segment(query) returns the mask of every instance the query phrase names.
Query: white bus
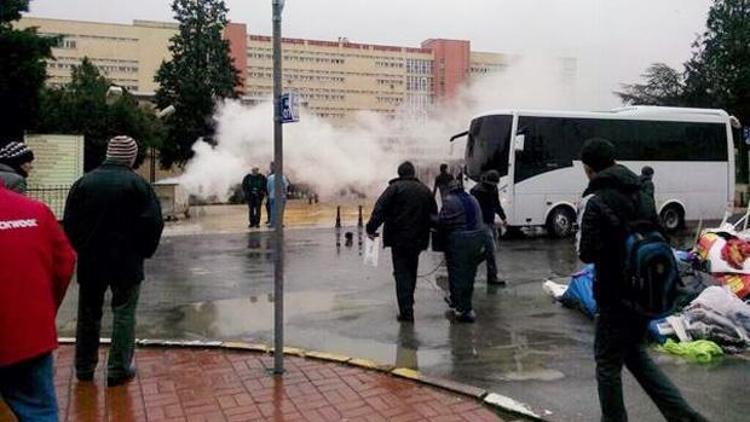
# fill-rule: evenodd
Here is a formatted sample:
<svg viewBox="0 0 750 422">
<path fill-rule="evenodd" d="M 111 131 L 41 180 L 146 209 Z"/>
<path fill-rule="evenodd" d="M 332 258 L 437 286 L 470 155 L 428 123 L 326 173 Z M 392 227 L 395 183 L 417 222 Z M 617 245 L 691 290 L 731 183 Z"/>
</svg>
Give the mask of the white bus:
<svg viewBox="0 0 750 422">
<path fill-rule="evenodd" d="M 508 110 L 487 112 L 473 119 L 467 132 L 454 136 L 451 140 L 468 134 L 465 152 L 465 170 L 468 177 L 477 182 L 483 173 L 493 168 L 501 173 L 500 196 L 511 226 L 545 226 L 552 235 L 560 237 L 573 233 L 577 206 L 587 182 L 579 156 L 584 140 L 595 137 L 608 139 L 615 145 L 617 161 L 639 174 L 645 165 L 653 167 L 657 211 L 666 229 L 673 230 L 682 226 L 686 220 L 721 219 L 733 205 L 735 186 L 734 147 L 729 115 L 721 110 L 635 106 L 604 112 L 579 112 Z"/>
</svg>

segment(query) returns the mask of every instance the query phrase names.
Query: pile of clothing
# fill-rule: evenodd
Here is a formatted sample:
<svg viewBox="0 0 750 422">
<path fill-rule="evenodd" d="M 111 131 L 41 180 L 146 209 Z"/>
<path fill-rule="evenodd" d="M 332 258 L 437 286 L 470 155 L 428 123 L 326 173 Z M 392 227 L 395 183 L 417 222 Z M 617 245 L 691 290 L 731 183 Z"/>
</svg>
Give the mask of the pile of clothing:
<svg viewBox="0 0 750 422">
<path fill-rule="evenodd" d="M 678 301 L 676 314 L 651 322 L 650 331 L 653 340 L 662 345 L 659 350 L 687 357 L 699 362 L 706 362 L 723 353 L 729 354 L 740 353 L 750 350 L 750 277 L 750 233 L 737 233 L 731 227 L 703 231 L 692 250 L 686 251 L 674 250 L 683 284 Z M 593 283 L 595 268 L 587 264 L 582 270 L 572 275 L 567 285 L 550 280 L 543 282 L 543 289 L 563 305 L 579 310 L 592 319 L 596 312 L 596 303 L 593 296 Z"/>
<path fill-rule="evenodd" d="M 697 242 L 687 261 L 691 263 L 695 268 L 699 268 L 713 276 L 720 284 L 725 285 L 740 298 L 744 299 L 750 295 L 750 246 L 750 234 L 743 232 L 736 232 L 729 225 L 719 229 L 707 230 L 702 233 Z"/>
</svg>

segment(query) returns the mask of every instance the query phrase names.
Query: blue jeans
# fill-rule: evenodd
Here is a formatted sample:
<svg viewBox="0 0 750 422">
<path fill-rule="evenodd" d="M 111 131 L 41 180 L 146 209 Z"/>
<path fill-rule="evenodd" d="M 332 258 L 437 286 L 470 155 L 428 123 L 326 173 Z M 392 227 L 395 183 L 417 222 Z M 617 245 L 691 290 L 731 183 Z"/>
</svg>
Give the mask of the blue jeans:
<svg viewBox="0 0 750 422">
<path fill-rule="evenodd" d="M 53 360 L 51 352 L 41 356 L 12 365 L 0 367 L 0 396 L 10 408 L 20 422 L 30 421 L 53 422 L 58 421 L 58 413 L 55 389 L 53 378 Z"/>
<path fill-rule="evenodd" d="M 276 224 L 275 217 L 277 202 L 273 197 L 269 196 L 268 201 L 270 212 L 269 216 L 270 226 L 275 228 Z M 286 198 L 282 198 L 278 202 L 281 208 L 281 218 L 283 222 L 283 217 L 286 200 Z"/>
</svg>

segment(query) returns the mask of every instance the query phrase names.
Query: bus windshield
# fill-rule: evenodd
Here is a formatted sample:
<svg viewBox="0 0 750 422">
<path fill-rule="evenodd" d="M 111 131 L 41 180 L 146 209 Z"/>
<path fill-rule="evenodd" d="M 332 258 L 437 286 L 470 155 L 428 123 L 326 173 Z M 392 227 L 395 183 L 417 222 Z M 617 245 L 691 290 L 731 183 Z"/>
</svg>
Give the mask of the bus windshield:
<svg viewBox="0 0 750 422">
<path fill-rule="evenodd" d="M 512 119 L 511 115 L 492 115 L 477 118 L 472 121 L 468 135 L 465 157 L 467 175 L 473 180 L 478 181 L 483 173 L 489 170 L 498 170 L 501 177 L 508 175 L 508 166 Z"/>
</svg>

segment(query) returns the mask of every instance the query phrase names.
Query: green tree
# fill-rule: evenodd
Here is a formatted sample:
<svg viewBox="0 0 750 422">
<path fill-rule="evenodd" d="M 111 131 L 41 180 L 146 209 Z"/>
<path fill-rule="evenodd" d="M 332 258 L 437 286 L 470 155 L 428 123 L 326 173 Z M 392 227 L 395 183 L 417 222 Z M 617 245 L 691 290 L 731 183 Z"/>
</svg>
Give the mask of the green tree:
<svg viewBox="0 0 750 422">
<path fill-rule="evenodd" d="M 107 141 L 113 136 L 124 134 L 134 137 L 139 145 L 139 154 L 136 165 L 142 162 L 149 147 L 159 147 L 164 133 L 163 127 L 154 114 L 153 110 L 139 106 L 137 100 L 126 91 L 122 95 L 114 99 L 106 95 L 112 83 L 85 57 L 81 64 L 73 68 L 71 82 L 64 87 L 47 89 L 42 96 L 40 117 L 35 126 L 36 132 L 83 134 L 85 146 L 84 153 L 84 170 L 88 171 L 98 166 L 105 158 Z"/>
<path fill-rule="evenodd" d="M 750 126 L 750 0 L 715 0 L 709 12 L 705 31 L 694 44 L 695 50 L 692 58 L 685 65 L 686 84 L 685 99 L 688 104 L 694 106 L 722 108 L 738 118 L 746 126 Z M 737 162 L 738 182 L 748 182 L 748 148 L 738 135 L 736 144 L 738 151 Z"/>
<path fill-rule="evenodd" d="M 174 0 L 171 6 L 179 23 L 179 32 L 171 39 L 169 48 L 172 55 L 171 61 L 163 62 L 155 78 L 160 86 L 156 93 L 157 105 L 162 108 L 172 105 L 178 110 L 167 121 L 168 135 L 160 151 L 161 165 L 183 164 L 192 157 L 192 144 L 199 139 L 213 144 L 214 123 L 212 118 L 215 108 L 216 101 L 226 98 L 235 98 L 237 94 L 236 88 L 240 81 L 238 72 L 234 66 L 229 51 L 229 45 L 222 35 L 227 23 L 227 8 L 223 0 Z"/>
<path fill-rule="evenodd" d="M 660 105 L 674 105 L 711 108 L 720 108 L 737 117 L 746 126 L 750 126 L 750 0 L 714 0 L 708 14 L 705 31 L 693 44 L 693 57 L 684 64 L 684 70 L 682 74 L 659 67 L 657 72 L 650 72 L 656 65 L 652 65 L 644 76 L 646 80 L 645 84 L 624 85 L 624 91 L 615 93 L 627 104 L 638 103 Z M 748 182 L 748 147 L 735 135 L 738 152 L 737 161 L 738 181 Z"/>
<path fill-rule="evenodd" d="M 34 28 L 19 30 L 13 28 L 12 23 L 20 18 L 22 12 L 28 11 L 29 0 L 1 0 L 0 5 L 0 141 L 5 142 L 13 139 L 20 140 L 38 112 L 40 92 L 46 79 L 46 59 L 51 58 L 51 48 L 58 42 L 58 38 L 39 36 Z"/>
<path fill-rule="evenodd" d="M 625 105 L 652 105 L 675 106 L 684 105 L 685 86 L 682 74 L 664 63 L 654 63 L 641 75 L 645 82 L 640 84 L 623 84 L 623 90 L 615 93 Z"/>
</svg>

